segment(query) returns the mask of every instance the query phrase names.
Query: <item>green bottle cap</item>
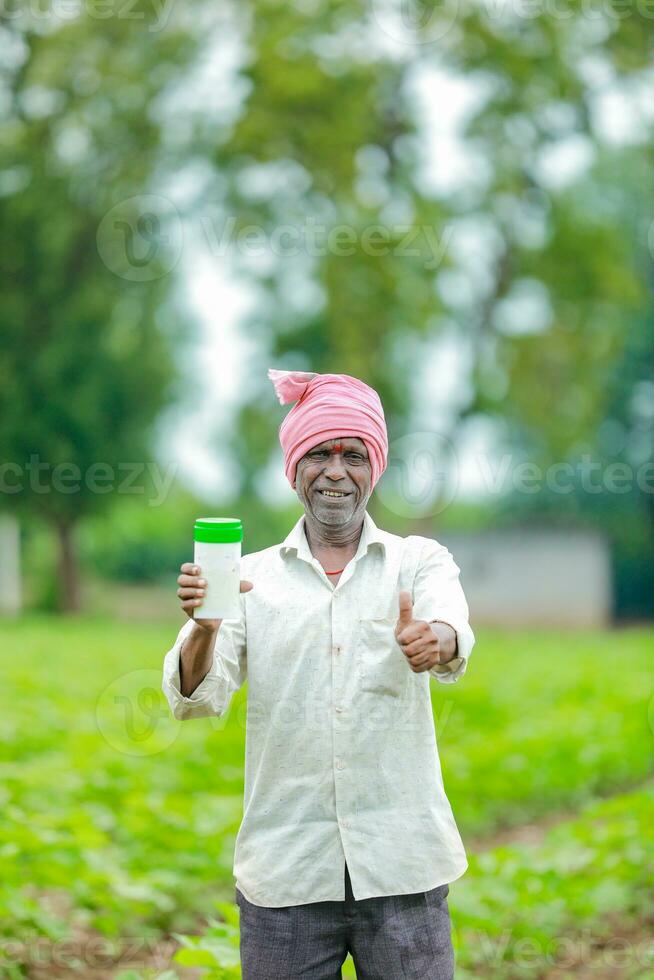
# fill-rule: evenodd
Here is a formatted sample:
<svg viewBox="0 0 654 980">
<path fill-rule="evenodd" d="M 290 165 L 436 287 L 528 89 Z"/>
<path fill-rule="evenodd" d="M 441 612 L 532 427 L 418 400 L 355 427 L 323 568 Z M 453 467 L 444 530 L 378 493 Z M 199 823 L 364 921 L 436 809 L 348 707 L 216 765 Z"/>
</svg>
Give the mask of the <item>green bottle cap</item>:
<svg viewBox="0 0 654 980">
<path fill-rule="evenodd" d="M 196 519 L 194 527 L 194 540 L 203 543 L 232 543 L 242 541 L 243 533 L 241 520 L 237 518 L 219 518 L 204 517 Z"/>
</svg>

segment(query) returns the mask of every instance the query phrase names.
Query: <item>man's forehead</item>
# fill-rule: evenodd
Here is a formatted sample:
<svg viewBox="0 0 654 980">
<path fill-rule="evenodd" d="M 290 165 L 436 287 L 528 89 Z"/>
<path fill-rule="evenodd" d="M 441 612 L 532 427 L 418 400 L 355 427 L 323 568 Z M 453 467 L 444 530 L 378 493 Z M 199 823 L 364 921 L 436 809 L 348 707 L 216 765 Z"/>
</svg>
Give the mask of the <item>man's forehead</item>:
<svg viewBox="0 0 654 980">
<path fill-rule="evenodd" d="M 355 449 L 366 450 L 365 443 L 359 437 L 335 437 L 313 446 L 311 451 L 317 449 L 330 449 L 339 444 L 343 449 Z"/>
</svg>

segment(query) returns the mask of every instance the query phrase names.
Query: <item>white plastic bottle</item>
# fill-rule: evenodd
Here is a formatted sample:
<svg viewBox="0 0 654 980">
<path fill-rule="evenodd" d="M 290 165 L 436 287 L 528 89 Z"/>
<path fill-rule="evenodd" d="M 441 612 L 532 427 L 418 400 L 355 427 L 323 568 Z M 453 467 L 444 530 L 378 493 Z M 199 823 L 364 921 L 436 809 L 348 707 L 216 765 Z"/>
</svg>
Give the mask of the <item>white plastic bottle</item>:
<svg viewBox="0 0 654 980">
<path fill-rule="evenodd" d="M 193 614 L 196 619 L 232 619 L 240 617 L 240 565 L 242 541 L 242 524 L 239 518 L 216 518 L 205 517 L 196 519 L 194 530 L 194 560 L 201 570 L 201 577 L 206 580 L 206 594 L 201 605 L 194 608 Z"/>
</svg>

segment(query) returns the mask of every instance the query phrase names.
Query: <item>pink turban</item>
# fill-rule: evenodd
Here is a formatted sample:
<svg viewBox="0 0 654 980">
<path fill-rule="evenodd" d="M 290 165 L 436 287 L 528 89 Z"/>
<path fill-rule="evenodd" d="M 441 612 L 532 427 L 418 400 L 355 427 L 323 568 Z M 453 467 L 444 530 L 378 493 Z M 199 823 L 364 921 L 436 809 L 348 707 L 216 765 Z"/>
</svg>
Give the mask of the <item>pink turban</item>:
<svg viewBox="0 0 654 980">
<path fill-rule="evenodd" d="M 387 466 L 388 442 L 385 418 L 381 401 L 377 392 L 359 379 L 344 374 L 319 374 L 306 372 L 277 370 L 270 368 L 267 375 L 273 383 L 280 404 L 297 402 L 285 417 L 279 429 L 279 436 L 284 456 L 285 474 L 294 490 L 297 463 L 310 449 L 322 442 L 339 437 L 358 437 L 366 444 L 372 471 L 372 490 Z"/>
</svg>

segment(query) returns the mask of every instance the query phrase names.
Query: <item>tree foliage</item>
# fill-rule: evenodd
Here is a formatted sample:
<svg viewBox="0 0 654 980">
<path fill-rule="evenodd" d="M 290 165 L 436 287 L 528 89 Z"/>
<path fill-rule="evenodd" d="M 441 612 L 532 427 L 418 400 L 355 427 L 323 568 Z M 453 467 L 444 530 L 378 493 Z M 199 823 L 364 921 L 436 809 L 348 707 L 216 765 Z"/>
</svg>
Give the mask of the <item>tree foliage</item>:
<svg viewBox="0 0 654 980">
<path fill-rule="evenodd" d="M 1 329 L 5 348 L 0 367 L 0 442 L 4 464 L 4 505 L 55 524 L 61 539 L 60 577 L 62 606 L 73 607 L 78 603 L 73 533 L 78 518 L 107 506 L 107 490 L 94 490 L 98 463 L 105 467 L 104 487 L 120 466 L 148 459 L 151 425 L 172 394 L 172 345 L 179 342 L 166 250 L 157 247 L 167 233 L 162 229 L 147 242 L 155 251 L 130 254 L 132 228 L 151 219 L 146 194 L 154 192 L 167 164 L 165 118 L 154 110 L 197 47 L 192 32 L 169 24 L 166 30 L 149 31 L 152 8 L 140 3 L 130 8 L 134 16 L 93 19 L 91 7 L 70 18 L 55 5 L 41 18 L 33 9 L 7 11 L 1 30 L 4 51 L 0 153 L 0 236 L 3 258 Z M 110 249 L 119 249 L 124 226 L 122 267 L 107 260 L 104 227 Z M 150 263 L 144 272 L 140 255 Z"/>
<path fill-rule="evenodd" d="M 238 120 L 216 147 L 214 159 L 222 178 L 224 212 L 271 235 L 283 224 L 354 228 L 355 247 L 345 256 L 335 246 L 318 255 L 274 255 L 256 263 L 236 249 L 242 274 L 257 287 L 260 300 L 250 325 L 262 352 L 243 398 L 235 444 L 253 447 L 245 464 L 244 489 L 249 493 L 274 446 L 280 415 L 265 375 L 266 365 L 357 374 L 378 388 L 388 411 L 391 436 L 400 435 L 416 407 L 448 380 L 436 371 L 427 380 L 430 392 L 418 389 L 425 352 L 447 333 L 469 355 L 470 377 L 455 408 L 462 423 L 480 415 L 495 419 L 508 447 L 520 447 L 542 466 L 600 451 L 609 419 L 619 421 L 646 380 L 645 364 L 651 361 L 651 288 L 652 266 L 651 195 L 652 115 L 645 110 L 654 44 L 654 26 L 644 11 L 504 5 L 355 3 L 332 0 L 288 6 L 253 0 L 242 5 L 242 29 L 248 54 L 240 74 L 246 93 Z M 440 189 L 423 178 L 441 144 L 426 139 L 414 95 L 420 78 L 434 120 L 448 109 L 448 76 L 476 91 L 461 135 L 472 169 L 454 190 Z M 362 228 L 379 222 L 391 240 L 402 220 L 408 223 L 424 248 L 409 258 L 396 245 L 380 255 L 363 246 Z M 652 454 L 652 423 L 640 418 L 640 451 Z M 443 245 L 434 264 L 425 252 L 425 228 Z M 631 109 L 636 121 L 619 139 L 610 132 Z M 431 416 L 420 419 L 424 428 L 442 431 L 448 420 Z M 595 503 L 586 499 L 577 503 L 592 516 Z"/>
</svg>

